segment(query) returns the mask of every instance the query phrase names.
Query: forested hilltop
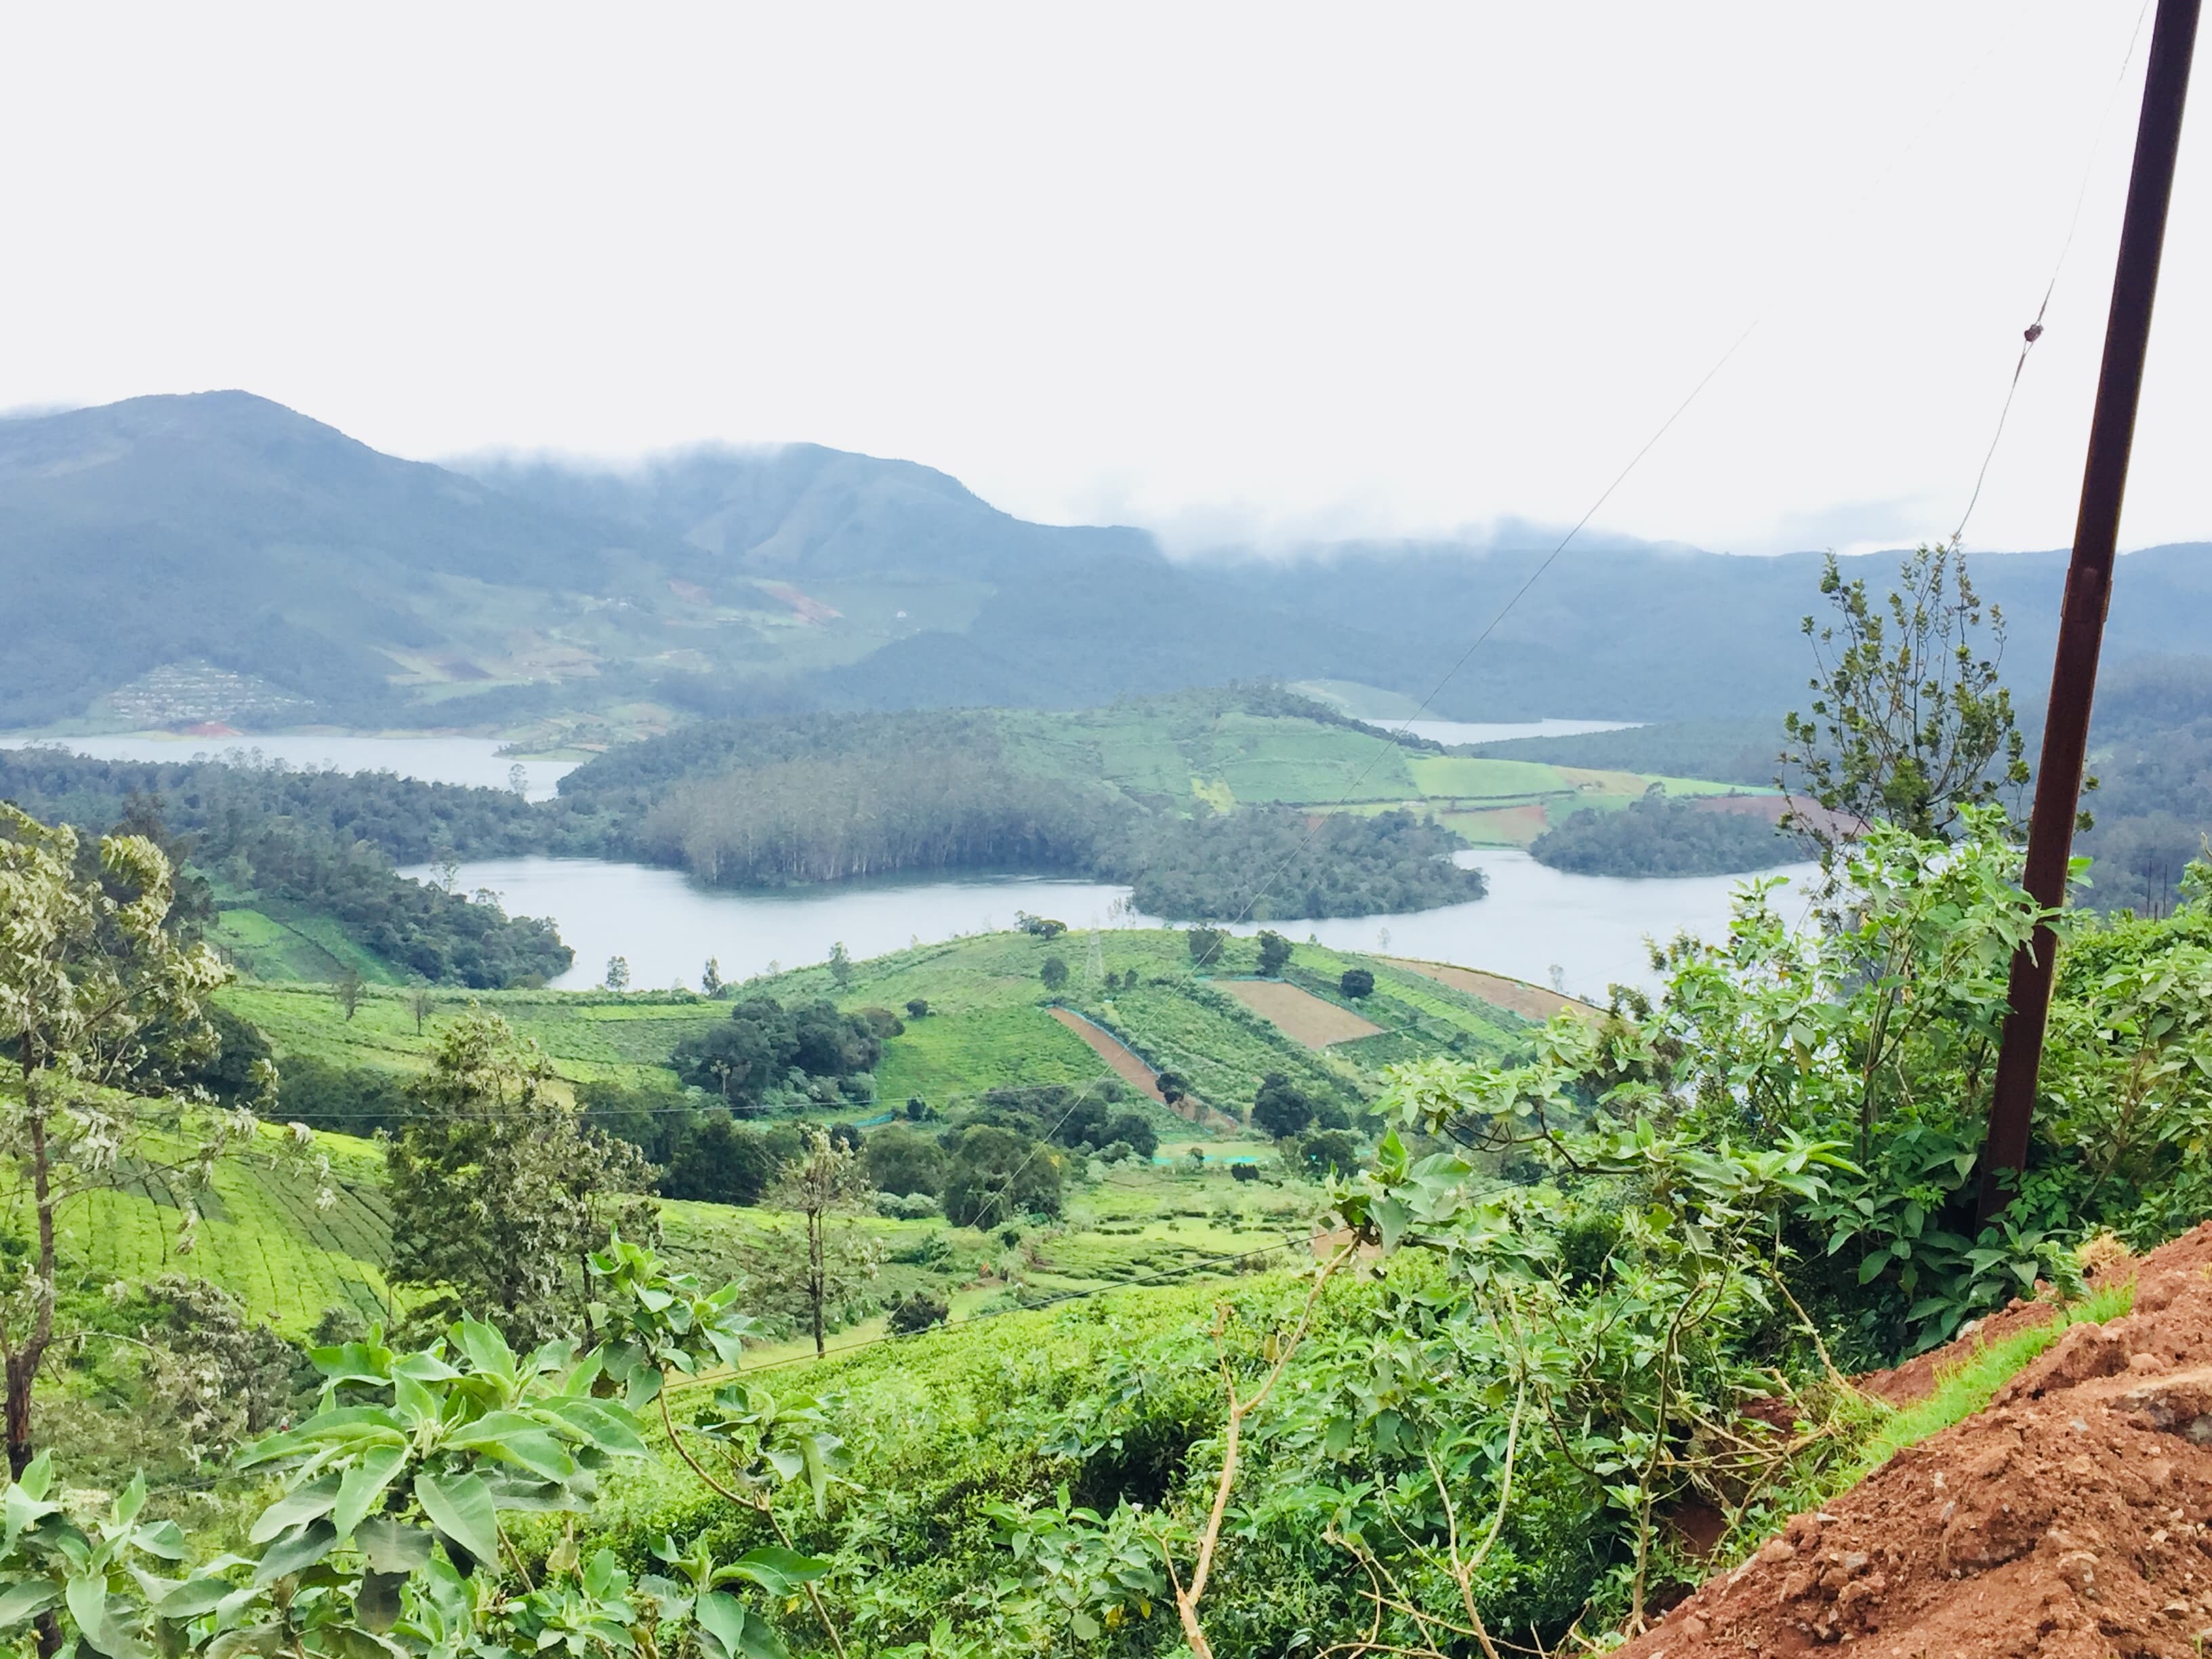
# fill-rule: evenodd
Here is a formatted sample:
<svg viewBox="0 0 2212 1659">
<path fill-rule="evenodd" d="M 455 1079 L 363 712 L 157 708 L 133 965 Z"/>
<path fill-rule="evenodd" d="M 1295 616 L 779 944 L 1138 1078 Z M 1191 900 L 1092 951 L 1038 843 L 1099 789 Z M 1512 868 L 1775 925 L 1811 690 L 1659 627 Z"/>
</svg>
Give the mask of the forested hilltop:
<svg viewBox="0 0 2212 1659">
<path fill-rule="evenodd" d="M 118 827 L 151 836 L 180 868 L 180 914 L 214 934 L 258 971 L 276 978 L 411 980 L 487 988 L 542 982 L 566 970 L 574 957 L 548 921 L 507 916 L 490 896 L 468 896 L 396 875 L 395 862 L 426 861 L 456 847 L 525 852 L 542 846 L 543 822 L 520 797 L 505 792 L 415 782 L 385 775 L 313 773 L 214 763 L 147 763 L 104 762 L 43 749 L 0 750 L 0 798 L 42 819 L 95 836 Z"/>
<path fill-rule="evenodd" d="M 2212 656 L 2156 654 L 2110 665 L 2100 678 L 2091 735 L 2090 771 L 2098 781 L 2082 802 L 2093 822 L 2076 846 L 2096 862 L 2083 902 L 2100 908 L 2165 913 L 2181 902 L 2181 874 L 2212 832 Z M 1784 735 L 1779 714 L 1768 717 L 1665 723 L 1595 733 L 1512 739 L 1478 745 L 1468 752 L 1504 761 L 1691 775 L 1751 787 L 1771 786 L 1781 774 Z M 1537 855 L 1567 868 L 1601 868 L 1605 873 L 1657 873 L 1647 866 L 1677 855 L 1639 854 L 1638 829 L 1592 823 L 1570 835 L 1556 829 Z M 1702 836 L 1741 836 L 1744 849 L 1773 863 L 1772 850 L 1742 826 L 1698 825 L 1683 818 L 1682 859 L 1696 861 L 1689 845 Z M 2030 758 L 2037 753 L 2044 709 L 2040 697 L 2021 696 L 2020 715 Z M 1717 867 L 1748 870 L 1757 864 L 1731 862 Z"/>
</svg>

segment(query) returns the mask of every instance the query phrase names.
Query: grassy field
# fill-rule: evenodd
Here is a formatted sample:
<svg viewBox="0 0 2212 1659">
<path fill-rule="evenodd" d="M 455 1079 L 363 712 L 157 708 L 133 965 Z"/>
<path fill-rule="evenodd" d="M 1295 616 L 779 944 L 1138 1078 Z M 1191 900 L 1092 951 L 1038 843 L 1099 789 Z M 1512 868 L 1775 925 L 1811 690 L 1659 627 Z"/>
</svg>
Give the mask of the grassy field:
<svg viewBox="0 0 2212 1659">
<path fill-rule="evenodd" d="M 1672 796 L 1729 793 L 1741 787 L 1701 780 L 1422 752 L 1360 730 L 1296 717 L 1207 711 L 1188 700 L 1159 699 L 1069 713 L 1009 711 L 999 716 L 1020 765 L 1044 776 L 1114 785 L 1142 801 L 1185 809 L 1198 802 L 1224 812 L 1241 805 L 1279 804 L 1318 809 L 1377 811 L 1407 805 L 1433 813 L 1477 845 L 1522 846 L 1578 810 L 1622 810 L 1656 782 Z"/>
<path fill-rule="evenodd" d="M 1389 1061 L 1440 1052 L 1504 1053 L 1522 1042 L 1523 1022 L 1466 991 L 1372 957 L 1300 944 L 1283 981 L 1257 981 L 1253 940 L 1231 940 L 1213 974 L 1194 973 L 1184 933 L 1165 929 L 973 937 L 851 964 L 842 981 L 825 965 L 750 982 L 739 994 L 831 998 L 848 1010 L 929 1006 L 887 1041 L 876 1085 L 888 1110 L 915 1095 L 943 1110 L 1003 1084 L 1103 1082 L 1109 1073 L 1092 1048 L 1054 1019 L 1039 972 L 1048 955 L 1073 965 L 1061 1003 L 1119 1036 L 1153 1068 L 1180 1071 L 1206 1108 L 1201 1125 L 1130 1093 L 1159 1132 L 1155 1164 L 1109 1164 L 1060 1150 L 1067 1199 L 1060 1218 L 981 1233 L 933 1219 L 893 1219 L 861 1212 L 842 1224 L 881 1243 L 882 1271 L 838 1340 L 849 1345 L 882 1329 L 881 1308 L 908 1291 L 930 1288 L 966 1319 L 1114 1286 L 1170 1282 L 1290 1260 L 1306 1247 L 1322 1194 L 1261 1135 L 1236 1127 L 1262 1076 L 1279 1071 L 1321 1101 L 1358 1110 Z M 336 1201 L 320 1206 L 312 1179 L 283 1158 L 273 1128 L 260 1145 L 218 1165 L 211 1190 L 188 1194 L 151 1163 L 125 1169 L 115 1187 L 80 1198 L 64 1211 L 61 1242 L 70 1282 L 82 1291 L 178 1271 L 212 1279 L 288 1335 L 302 1336 L 334 1307 L 375 1317 L 405 1302 L 385 1281 L 391 1244 L 381 1151 L 374 1143 L 319 1133 Z M 668 1050 L 684 1035 L 727 1017 L 730 1004 L 676 993 L 430 992 L 418 1026 L 413 988 L 368 985 L 351 1019 L 326 988 L 246 981 L 221 993 L 225 1006 L 263 1030 L 278 1055 L 407 1073 L 425 1066 L 442 1023 L 473 1003 L 498 1012 L 536 1043 L 568 1081 L 665 1079 Z M 761 1210 L 666 1200 L 660 1213 L 670 1254 L 712 1276 L 787 1250 L 793 1220 Z M 1354 1004 L 1337 987 L 1352 965 L 1375 974 L 1375 994 Z M 800 1352 L 781 1337 L 763 1350 L 769 1363 Z M 312 1120 L 313 1102 L 292 1100 L 288 1108 Z M 1238 1164 L 1255 1165 L 1259 1180 L 1233 1178 Z"/>
<path fill-rule="evenodd" d="M 207 1279 L 237 1295 L 252 1314 L 293 1336 L 304 1335 L 327 1309 L 349 1306 L 368 1318 L 382 1316 L 390 1293 L 382 1274 L 390 1255 L 390 1215 L 382 1197 L 382 1155 L 369 1144 L 338 1135 L 317 1135 L 317 1149 L 330 1159 L 335 1203 L 319 1208 L 314 1182 L 281 1154 L 286 1138 L 272 1127 L 255 1147 L 217 1164 L 211 1188 L 195 1193 L 150 1161 L 120 1170 L 116 1186 L 88 1193 L 66 1204 L 61 1212 L 58 1244 L 69 1268 L 90 1288 L 175 1272 Z M 199 1215 L 186 1241 L 187 1206 Z"/>
<path fill-rule="evenodd" d="M 297 1340 L 335 1307 L 380 1320 L 408 1299 L 386 1284 L 392 1219 L 382 1194 L 383 1155 L 373 1143 L 324 1133 L 316 1146 L 331 1163 L 336 1203 L 319 1208 L 313 1180 L 278 1157 L 283 1138 L 272 1128 L 259 1146 L 217 1164 L 212 1188 L 194 1194 L 145 1166 L 64 1207 L 59 1242 L 66 1277 L 84 1291 L 175 1272 L 207 1279 L 237 1295 L 252 1316 Z M 836 1224 L 880 1243 L 885 1260 L 869 1295 L 885 1303 L 917 1288 L 945 1295 L 959 1317 L 1133 1282 L 1160 1282 L 1237 1268 L 1229 1259 L 1304 1239 L 1319 1203 L 1319 1188 L 1291 1177 L 1271 1158 L 1266 1181 L 1240 1183 L 1229 1174 L 1232 1161 L 1257 1159 L 1263 1147 L 1209 1139 L 1164 1143 L 1160 1167 L 1073 1165 L 1066 1216 L 1052 1225 L 981 1233 L 934 1219 L 902 1220 L 856 1213 Z M 659 1210 L 669 1255 L 708 1276 L 742 1276 L 747 1255 L 793 1239 L 796 1220 L 765 1210 L 664 1200 Z M 860 1340 L 884 1328 L 878 1313 L 848 1326 L 840 1340 Z M 770 1359 L 798 1348 L 780 1339 L 763 1345 Z M 188 1248 L 184 1242 L 187 1204 L 198 1212 Z M 1207 1153 L 1202 1164 L 1186 1156 L 1192 1144 Z"/>
<path fill-rule="evenodd" d="M 1425 1052 L 1501 1054 L 1519 1044 L 1525 1021 L 1505 1007 L 1376 957 L 1300 943 L 1286 977 L 1311 1002 L 1237 984 L 1257 973 L 1255 941 L 1232 939 L 1210 975 L 1194 973 L 1184 933 L 1171 929 L 1074 931 L 1050 940 L 1013 932 L 947 941 L 852 964 L 842 984 L 826 964 L 749 981 L 739 995 L 769 994 L 787 1003 L 826 997 L 846 1009 L 883 1008 L 900 1014 L 906 1029 L 886 1042 L 876 1077 L 877 1097 L 888 1110 L 915 1097 L 943 1109 L 994 1087 L 1103 1081 L 1109 1068 L 1081 1038 L 1051 1018 L 1041 974 L 1046 958 L 1059 957 L 1072 972 L 1059 1000 L 1119 1039 L 1154 1070 L 1182 1073 L 1203 1103 L 1241 1120 L 1264 1075 L 1279 1071 L 1320 1097 L 1352 1103 L 1371 1090 L 1380 1064 Z M 328 987 L 245 981 L 221 994 L 227 1007 L 265 1031 L 278 1054 L 409 1073 L 426 1065 L 440 1021 L 473 1004 L 498 1013 L 542 1050 L 561 1079 L 639 1084 L 660 1076 L 678 1040 L 728 1015 L 728 1004 L 677 993 L 447 992 L 369 985 L 349 1020 Z M 1337 989 L 1343 971 L 1355 966 L 1376 975 L 1376 994 L 1354 1005 Z M 428 1017 L 418 1030 L 413 1000 L 428 996 Z M 902 1012 L 917 1000 L 929 1009 L 921 1018 Z M 1162 1129 L 1188 1127 L 1163 1115 Z M 1253 995 L 1280 1002 L 1247 1006 Z"/>
</svg>

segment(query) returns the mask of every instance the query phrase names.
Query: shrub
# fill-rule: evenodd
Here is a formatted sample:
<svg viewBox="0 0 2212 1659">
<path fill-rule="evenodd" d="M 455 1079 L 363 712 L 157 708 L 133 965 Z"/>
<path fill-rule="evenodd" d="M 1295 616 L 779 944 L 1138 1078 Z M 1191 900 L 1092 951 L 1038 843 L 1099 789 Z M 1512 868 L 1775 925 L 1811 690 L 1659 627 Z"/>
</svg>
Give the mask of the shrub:
<svg viewBox="0 0 2212 1659">
<path fill-rule="evenodd" d="M 1346 969 L 1340 978 L 1340 992 L 1347 998 L 1356 1000 L 1364 999 L 1373 994 L 1376 982 L 1372 972 L 1364 969 Z"/>
<path fill-rule="evenodd" d="M 1279 1072 L 1267 1073 L 1255 1097 L 1251 1115 L 1254 1123 L 1278 1141 L 1288 1139 L 1300 1133 L 1313 1122 L 1316 1112 L 1311 1101 Z"/>
<path fill-rule="evenodd" d="M 893 1333 L 902 1335 L 915 1334 L 945 1322 L 950 1313 L 949 1302 L 921 1290 L 910 1292 L 893 1305 L 889 1315 L 889 1328 Z"/>
<path fill-rule="evenodd" d="M 881 1192 L 902 1196 L 922 1194 L 934 1196 L 943 1187 L 946 1162 L 943 1150 L 934 1139 L 895 1123 L 878 1129 L 866 1139 L 862 1153 L 871 1183 Z"/>
</svg>

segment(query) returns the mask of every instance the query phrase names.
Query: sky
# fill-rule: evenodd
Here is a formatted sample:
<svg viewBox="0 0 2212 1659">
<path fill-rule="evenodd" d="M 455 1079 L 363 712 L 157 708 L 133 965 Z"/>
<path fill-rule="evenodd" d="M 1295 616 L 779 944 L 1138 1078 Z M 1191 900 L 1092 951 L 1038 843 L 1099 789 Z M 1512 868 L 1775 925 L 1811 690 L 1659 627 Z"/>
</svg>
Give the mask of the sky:
<svg viewBox="0 0 2212 1659">
<path fill-rule="evenodd" d="M 89 404 L 143 393 L 244 386 L 411 458 L 507 451 L 623 459 L 698 442 L 811 441 L 929 463 L 1025 518 L 1146 525 L 1178 549 L 1572 524 L 1704 380 L 1704 389 L 1596 513 L 1597 529 L 1740 552 L 1892 546 L 1951 533 L 1990 441 L 2026 327 L 2057 272 L 2048 314 L 1966 540 L 1978 549 L 2063 546 L 2069 540 L 2149 25 L 2140 0 L 1832 6 L 1122 4 L 11 7 L 0 13 L 0 408 Z M 2123 544 L 2212 538 L 2212 69 L 2185 139 Z"/>
</svg>

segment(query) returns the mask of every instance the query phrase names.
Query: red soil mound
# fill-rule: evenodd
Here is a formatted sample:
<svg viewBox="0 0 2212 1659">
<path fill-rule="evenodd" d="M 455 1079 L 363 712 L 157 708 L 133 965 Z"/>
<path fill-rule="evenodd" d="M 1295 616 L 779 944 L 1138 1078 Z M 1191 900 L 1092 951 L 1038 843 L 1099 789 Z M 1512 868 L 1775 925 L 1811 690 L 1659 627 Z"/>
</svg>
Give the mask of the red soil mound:
<svg viewBox="0 0 2212 1659">
<path fill-rule="evenodd" d="M 1997 1656 L 2193 1656 L 2212 1650 L 2212 1224 L 2207 1224 L 2136 1263 L 2136 1311 L 2106 1326 L 2078 1325 L 2004 1387 L 1989 1409 L 1903 1453 L 1819 1514 L 1800 1515 L 1737 1570 L 1712 1580 L 1621 1653 L 1639 1659 L 1761 1659 L 1841 1643 L 1869 1659 L 1997 1659 Z"/>
</svg>

